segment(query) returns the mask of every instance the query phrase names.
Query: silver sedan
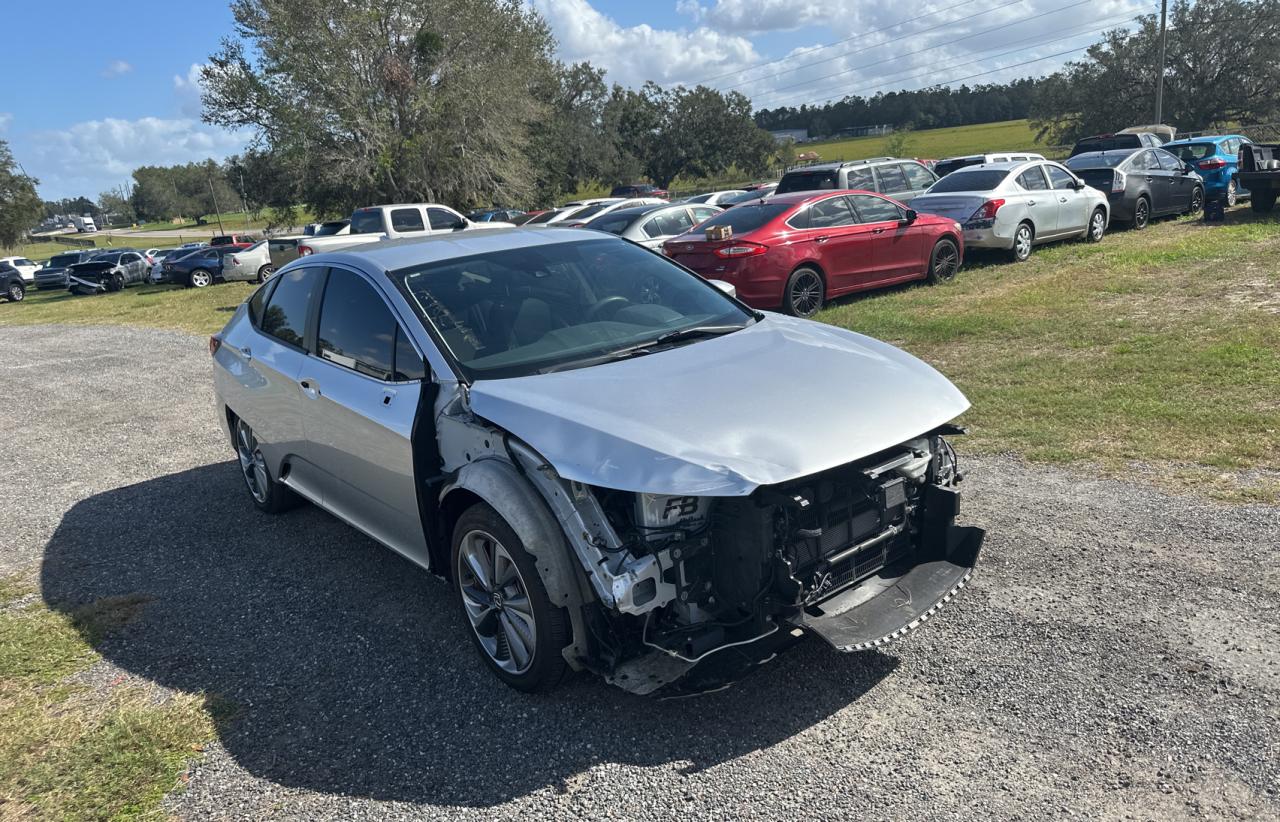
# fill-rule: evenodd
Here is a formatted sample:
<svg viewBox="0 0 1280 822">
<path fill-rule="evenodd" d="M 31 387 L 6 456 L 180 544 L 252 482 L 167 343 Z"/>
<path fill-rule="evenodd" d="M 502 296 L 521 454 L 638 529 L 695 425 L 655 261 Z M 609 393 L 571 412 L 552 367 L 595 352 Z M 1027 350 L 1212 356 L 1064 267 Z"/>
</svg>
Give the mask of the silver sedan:
<svg viewBox="0 0 1280 822">
<path fill-rule="evenodd" d="M 1030 256 L 1033 246 L 1057 240 L 1081 238 L 1093 243 L 1102 240 L 1110 220 L 1110 208 L 1106 195 L 1088 185 L 1072 171 L 1057 162 L 1036 160 L 1017 162 L 1001 162 L 967 167 L 948 174 L 910 202 L 916 211 L 950 218 L 963 226 L 965 249 L 982 248 L 1004 250 L 1014 262 L 1022 262 Z"/>
<path fill-rule="evenodd" d="M 613 211 L 592 219 L 583 227 L 617 235 L 650 248 L 659 249 L 666 240 L 684 233 L 723 210 L 715 206 L 695 204 L 651 204 Z"/>
<path fill-rule="evenodd" d="M 221 276 L 224 281 L 238 281 L 263 282 L 274 273 L 275 267 L 271 259 L 269 241 L 261 240 L 245 249 L 226 254 L 222 258 Z"/>
</svg>

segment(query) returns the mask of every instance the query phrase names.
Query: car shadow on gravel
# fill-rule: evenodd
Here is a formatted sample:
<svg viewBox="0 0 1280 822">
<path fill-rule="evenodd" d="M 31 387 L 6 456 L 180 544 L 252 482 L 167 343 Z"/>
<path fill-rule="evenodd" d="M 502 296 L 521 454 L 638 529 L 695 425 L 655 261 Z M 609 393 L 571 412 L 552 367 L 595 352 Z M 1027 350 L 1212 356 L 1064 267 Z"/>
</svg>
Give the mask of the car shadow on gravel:
<svg viewBox="0 0 1280 822">
<path fill-rule="evenodd" d="M 98 647 L 110 662 L 165 686 L 214 696 L 232 717 L 219 725 L 220 742 L 239 765 L 258 777 L 291 787 L 379 799 L 446 805 L 490 806 L 543 789 L 570 791 L 586 770 L 611 763 L 699 770 L 781 743 L 850 705 L 898 667 L 896 657 L 881 653 L 842 655 L 807 640 L 727 692 L 668 702 L 630 696 L 587 674 L 573 676 L 553 694 L 534 698 L 503 687 L 481 666 L 445 584 L 310 505 L 274 518 L 252 508 L 233 464 L 223 462 L 90 496 L 65 513 L 45 552 L 41 583 L 45 600 L 63 612 L 109 595 L 142 594 L 151 599 L 139 619 Z"/>
</svg>

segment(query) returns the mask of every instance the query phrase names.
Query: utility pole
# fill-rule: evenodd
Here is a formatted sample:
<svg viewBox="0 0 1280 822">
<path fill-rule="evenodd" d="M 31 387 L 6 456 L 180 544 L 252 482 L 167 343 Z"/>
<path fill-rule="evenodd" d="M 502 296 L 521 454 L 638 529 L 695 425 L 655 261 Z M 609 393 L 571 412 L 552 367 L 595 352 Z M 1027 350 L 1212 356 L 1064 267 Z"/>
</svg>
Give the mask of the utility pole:
<svg viewBox="0 0 1280 822">
<path fill-rule="evenodd" d="M 216 199 L 216 193 L 212 184 L 211 177 L 207 176 L 207 180 L 215 208 L 220 234 L 225 234 L 225 230 L 222 225 L 220 207 Z"/>
<path fill-rule="evenodd" d="M 1161 12 L 1159 50 L 1156 85 L 1155 110 L 1155 118 L 1154 123 L 1158 125 L 1163 123 L 1163 91 L 1166 56 L 1167 34 L 1167 0 L 1161 0 Z"/>
<path fill-rule="evenodd" d="M 242 206 L 244 213 L 245 228 L 247 232 L 250 228 L 249 221 L 249 210 L 247 206 L 246 192 L 242 167 L 239 170 L 240 185 L 241 183 L 240 191 L 242 202 Z"/>
</svg>

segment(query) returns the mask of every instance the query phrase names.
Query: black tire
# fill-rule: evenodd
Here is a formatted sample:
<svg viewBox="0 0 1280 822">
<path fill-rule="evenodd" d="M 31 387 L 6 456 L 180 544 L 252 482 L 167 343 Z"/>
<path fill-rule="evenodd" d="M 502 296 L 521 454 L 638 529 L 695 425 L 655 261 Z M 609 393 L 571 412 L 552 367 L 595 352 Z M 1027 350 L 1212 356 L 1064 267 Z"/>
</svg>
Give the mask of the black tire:
<svg viewBox="0 0 1280 822">
<path fill-rule="evenodd" d="M 5 299 L 10 302 L 21 302 L 25 297 L 26 290 L 24 284 L 20 281 L 13 281 L 6 288 L 4 294 Z"/>
<path fill-rule="evenodd" d="M 512 688 L 527 692 L 545 692 L 555 687 L 568 669 L 561 651 L 571 642 L 571 632 L 566 611 L 552 605 L 532 557 L 524 548 L 518 536 L 495 510 L 485 503 L 477 503 L 463 512 L 455 525 L 451 542 L 451 570 L 452 584 L 465 627 L 482 660 L 495 675 Z M 500 550 L 505 554 L 503 564 L 509 576 L 513 565 L 516 576 L 509 584 L 484 587 L 481 578 L 463 558 L 464 542 L 470 550 L 476 542 L 483 543 L 487 540 L 493 549 L 492 557 Z M 532 654 L 520 663 L 520 655 L 506 640 L 506 631 L 528 623 L 531 616 L 533 636 L 531 644 Z M 522 599 L 525 607 L 516 608 L 517 599 Z M 489 569 L 496 568 L 500 562 L 495 558 Z M 482 633 L 493 630 L 482 642 Z M 486 647 L 485 641 L 493 642 L 493 648 Z"/>
<path fill-rule="evenodd" d="M 1144 230 L 1148 226 L 1150 219 L 1150 202 L 1145 196 L 1141 196 L 1135 205 L 1134 210 L 1134 214 L 1131 224 L 1133 230 L 1138 231 Z"/>
<path fill-rule="evenodd" d="M 1034 227 L 1028 222 L 1021 222 L 1016 229 L 1012 246 L 1009 251 L 1009 261 L 1016 263 L 1025 262 L 1031 255 L 1034 243 Z"/>
<path fill-rule="evenodd" d="M 1084 237 L 1085 241 L 1091 243 L 1096 243 L 1101 241 L 1105 235 L 1107 222 L 1106 213 L 1103 208 L 1097 208 L 1091 215 L 1087 225 Z"/>
<path fill-rule="evenodd" d="M 794 270 L 788 279 L 784 290 L 782 307 L 785 312 L 794 316 L 805 318 L 813 317 L 822 307 L 825 301 L 825 283 L 820 273 L 812 267 L 803 266 Z"/>
<path fill-rule="evenodd" d="M 1227 207 L 1233 207 L 1237 205 L 1239 200 L 1238 185 L 1236 179 L 1231 179 L 1228 184 L 1225 196 L 1225 202 Z"/>
<path fill-rule="evenodd" d="M 928 273 L 928 283 L 936 284 L 953 280 L 960 269 L 962 262 L 957 244 L 949 238 L 943 238 L 936 243 L 931 255 Z"/>
<path fill-rule="evenodd" d="M 258 283 L 263 283 L 273 275 L 275 270 L 273 265 L 268 264 L 261 267 L 258 271 L 256 281 Z"/>
<path fill-rule="evenodd" d="M 256 436 L 248 424 L 237 418 L 232 427 L 233 445 L 237 453 L 237 463 L 251 499 L 258 509 L 269 514 L 278 514 L 295 506 L 299 499 L 293 491 L 273 478 L 262 457 Z"/>
<path fill-rule="evenodd" d="M 214 275 L 208 270 L 201 268 L 193 269 L 188 275 L 187 280 L 188 287 L 197 288 L 204 288 L 213 284 L 214 280 Z"/>
<path fill-rule="evenodd" d="M 118 272 L 112 275 L 106 286 L 106 290 L 109 292 L 118 292 L 123 290 L 125 286 L 124 276 Z"/>
<path fill-rule="evenodd" d="M 1204 206 L 1205 194 L 1203 187 L 1197 185 L 1193 190 L 1187 214 L 1196 214 L 1201 212 Z"/>
<path fill-rule="evenodd" d="M 1251 192 L 1251 207 L 1254 212 L 1259 213 L 1270 213 L 1276 204 L 1277 194 L 1275 190 L 1261 190 Z"/>
</svg>

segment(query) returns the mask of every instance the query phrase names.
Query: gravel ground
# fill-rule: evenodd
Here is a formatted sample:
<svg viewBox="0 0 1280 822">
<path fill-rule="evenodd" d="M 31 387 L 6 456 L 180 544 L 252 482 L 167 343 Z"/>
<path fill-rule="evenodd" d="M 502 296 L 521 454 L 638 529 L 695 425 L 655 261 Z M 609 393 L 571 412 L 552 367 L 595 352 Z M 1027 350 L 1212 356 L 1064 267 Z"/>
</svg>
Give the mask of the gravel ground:
<svg viewBox="0 0 1280 822">
<path fill-rule="evenodd" d="M 101 648 L 110 666 L 166 687 L 217 694 L 237 712 L 166 809 L 190 818 L 571 818 L 1160 819 L 1280 819 L 1280 576 L 1273 561 L 1280 541 L 1280 508 L 1223 506 L 1142 486 L 1001 459 L 968 460 L 964 518 L 990 532 L 977 578 L 936 620 L 884 651 L 843 656 L 810 639 L 728 692 L 668 703 L 634 698 L 583 674 L 549 697 L 528 697 L 500 687 L 480 666 L 444 585 L 324 514 L 307 507 L 273 519 L 253 510 L 215 427 L 203 339 L 151 330 L 0 327 L 0 413 L 23 434 L 9 439 L 0 482 L 26 499 L 7 520 L 0 571 L 38 567 L 44 597 L 58 605 L 137 591 L 152 597 L 141 618 Z"/>
</svg>

